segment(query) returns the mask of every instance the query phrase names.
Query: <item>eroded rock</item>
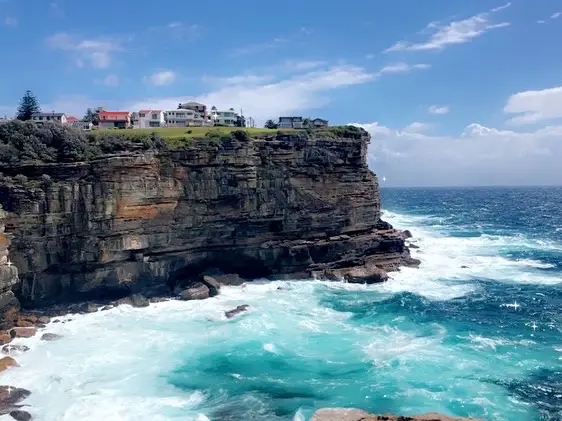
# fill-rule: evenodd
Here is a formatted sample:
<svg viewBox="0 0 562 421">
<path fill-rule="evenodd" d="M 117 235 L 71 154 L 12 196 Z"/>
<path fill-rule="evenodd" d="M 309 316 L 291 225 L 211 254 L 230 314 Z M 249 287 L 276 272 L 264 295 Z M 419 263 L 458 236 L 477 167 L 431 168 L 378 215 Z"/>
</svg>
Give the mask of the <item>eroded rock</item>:
<svg viewBox="0 0 562 421">
<path fill-rule="evenodd" d="M 196 283 L 190 287 L 183 290 L 178 294 L 182 300 L 196 300 L 205 299 L 210 297 L 210 290 L 205 284 L 201 283 Z"/>
<path fill-rule="evenodd" d="M 220 291 L 220 284 L 214 277 L 208 276 L 203 276 L 201 281 L 209 290 L 209 295 L 212 297 L 218 295 Z"/>
<path fill-rule="evenodd" d="M 37 333 L 37 329 L 34 327 L 15 327 L 10 330 L 9 333 L 12 338 L 26 338 L 33 337 Z"/>
<path fill-rule="evenodd" d="M 380 415 L 373 415 L 361 410 L 356 409 L 334 408 L 325 408 L 317 411 L 310 420 L 313 421 L 470 421 L 468 420 L 479 421 L 471 418 L 453 417 L 436 413 L 432 413 L 410 416 L 399 416 L 390 414 Z"/>
<path fill-rule="evenodd" d="M 7 344 L 2 347 L 2 352 L 5 354 L 10 354 L 16 352 L 25 352 L 29 350 L 30 348 L 24 345 L 20 344 Z"/>
<path fill-rule="evenodd" d="M 244 304 L 236 307 L 236 308 L 225 312 L 225 316 L 230 319 L 239 314 L 248 310 L 250 305 Z"/>
<path fill-rule="evenodd" d="M 5 370 L 13 367 L 17 367 L 19 366 L 16 360 L 9 356 L 7 356 L 0 359 L 0 372 L 5 371 Z"/>
<path fill-rule="evenodd" d="M 11 417 L 17 421 L 28 421 L 32 420 L 32 416 L 27 411 L 19 410 L 14 410 L 9 413 Z"/>
<path fill-rule="evenodd" d="M 58 340 L 62 338 L 62 336 L 57 334 L 51 333 L 46 333 L 42 335 L 40 339 L 44 341 L 54 341 Z"/>
<path fill-rule="evenodd" d="M 0 386 L 0 415 L 8 414 L 10 412 L 18 409 L 16 405 L 28 397 L 31 393 L 30 391 L 22 388 L 18 388 L 9 386 Z"/>
</svg>

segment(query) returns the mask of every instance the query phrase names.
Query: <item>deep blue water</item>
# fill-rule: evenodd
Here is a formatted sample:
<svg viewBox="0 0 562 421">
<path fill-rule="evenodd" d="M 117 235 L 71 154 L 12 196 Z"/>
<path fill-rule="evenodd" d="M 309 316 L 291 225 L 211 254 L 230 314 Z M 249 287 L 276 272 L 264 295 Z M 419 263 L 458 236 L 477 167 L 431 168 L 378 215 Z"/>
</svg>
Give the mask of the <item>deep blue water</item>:
<svg viewBox="0 0 562 421">
<path fill-rule="evenodd" d="M 218 297 L 198 302 L 167 302 L 140 309 L 127 307 L 76 317 L 72 323 L 51 325 L 54 332 L 65 336 L 58 342 L 30 344 L 34 349 L 18 359 L 23 368 L 7 371 L 5 382 L 32 389 L 29 402 L 38 421 L 88 420 L 307 421 L 316 408 L 331 406 L 357 407 L 377 413 L 414 414 L 437 411 L 452 415 L 477 417 L 492 421 L 562 420 L 562 188 L 465 188 L 461 189 L 382 189 L 384 218 L 397 227 L 412 230 L 412 255 L 423 261 L 419 269 L 404 268 L 384 284 L 370 286 L 304 281 L 248 284 L 247 288 L 225 287 Z M 226 320 L 223 312 L 243 303 L 250 304 L 250 311 L 237 318 Z"/>
</svg>

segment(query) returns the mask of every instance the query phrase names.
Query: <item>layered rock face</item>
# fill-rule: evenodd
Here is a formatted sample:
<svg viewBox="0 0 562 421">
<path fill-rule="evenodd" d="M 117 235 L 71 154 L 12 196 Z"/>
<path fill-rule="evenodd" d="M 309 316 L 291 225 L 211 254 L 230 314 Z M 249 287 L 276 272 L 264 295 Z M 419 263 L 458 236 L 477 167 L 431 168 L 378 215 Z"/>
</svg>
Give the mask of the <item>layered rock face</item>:
<svg viewBox="0 0 562 421">
<path fill-rule="evenodd" d="M 312 418 L 311 421 L 471 421 L 469 420 L 478 421 L 471 418 L 457 417 L 450 417 L 442 414 L 434 413 L 412 416 L 397 416 L 388 414 L 384 415 L 373 415 L 361 410 L 354 409 L 334 408 L 328 408 L 317 411 Z"/>
<path fill-rule="evenodd" d="M 5 213 L 0 206 L 0 329 L 5 329 L 11 326 L 11 322 L 14 318 L 20 306 L 19 302 L 12 291 L 12 287 L 18 283 L 18 272 L 16 267 L 10 260 L 9 253 L 10 239 L 5 233 L 5 227 L 4 223 Z"/>
<path fill-rule="evenodd" d="M 214 273 L 237 274 L 248 279 L 264 277 L 346 277 L 352 281 L 384 281 L 384 270 L 391 270 L 402 264 L 415 263 L 404 244 L 404 235 L 381 221 L 377 179 L 366 165 L 368 136 L 358 139 L 304 139 L 293 135 L 281 139 L 224 142 L 219 146 L 197 141 L 189 149 L 158 154 L 147 153 L 113 156 L 86 163 L 40 165 L 2 170 L 6 175 L 25 174 L 28 178 L 25 183 L 0 183 L 0 201 L 7 213 L 4 222 L 12 239 L 10 259 L 19 270 L 20 284 L 14 289 L 24 306 L 33 307 L 86 299 L 113 298 L 133 293 L 164 295 L 180 284 L 186 285 L 213 268 Z M 9 291 L 11 275 L 7 272 L 0 291 Z"/>
</svg>

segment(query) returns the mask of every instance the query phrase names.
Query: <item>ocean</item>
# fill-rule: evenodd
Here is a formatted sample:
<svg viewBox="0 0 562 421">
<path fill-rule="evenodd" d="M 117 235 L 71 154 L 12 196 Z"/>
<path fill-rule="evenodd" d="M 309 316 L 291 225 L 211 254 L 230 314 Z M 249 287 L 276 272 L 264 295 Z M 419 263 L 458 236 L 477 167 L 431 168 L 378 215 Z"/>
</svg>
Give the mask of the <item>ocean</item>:
<svg viewBox="0 0 562 421">
<path fill-rule="evenodd" d="M 157 421 L 161 420 L 226 421 L 307 421 L 316 408 L 334 406 L 356 407 L 377 413 L 414 414 L 433 411 L 460 416 L 471 416 L 496 421 L 562 420 L 562 188 L 420 188 L 416 189 L 382 189 L 384 220 L 414 233 L 412 255 L 423 262 L 419 269 L 405 268 L 393 274 L 387 283 L 369 286 L 313 281 L 254 282 L 243 287 L 224 287 L 220 296 L 203 301 L 159 303 L 140 309 L 124 306 L 98 313 L 63 317 L 66 323 L 50 324 L 46 330 L 64 336 L 60 341 L 44 342 L 36 338 L 16 340 L 32 349 L 15 357 L 21 366 L 3 373 L 1 382 L 33 391 L 26 403 L 37 421 Z M 248 303 L 250 311 L 228 320 L 223 311 Z"/>
</svg>

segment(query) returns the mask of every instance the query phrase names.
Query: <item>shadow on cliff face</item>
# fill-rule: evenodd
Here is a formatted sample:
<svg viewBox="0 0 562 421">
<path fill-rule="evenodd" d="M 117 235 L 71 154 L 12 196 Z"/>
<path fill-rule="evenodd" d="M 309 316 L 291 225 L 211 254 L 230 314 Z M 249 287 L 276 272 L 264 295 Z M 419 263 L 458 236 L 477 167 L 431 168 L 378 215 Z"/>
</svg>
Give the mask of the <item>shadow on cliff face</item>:
<svg viewBox="0 0 562 421">
<path fill-rule="evenodd" d="M 268 277 L 272 274 L 270 269 L 266 267 L 263 261 L 249 256 L 238 253 L 221 252 L 202 260 L 201 260 L 181 266 L 171 272 L 168 279 L 168 285 L 172 290 L 178 285 L 186 285 L 198 281 L 202 275 L 209 275 L 236 274 L 245 279 L 255 279 Z"/>
</svg>

